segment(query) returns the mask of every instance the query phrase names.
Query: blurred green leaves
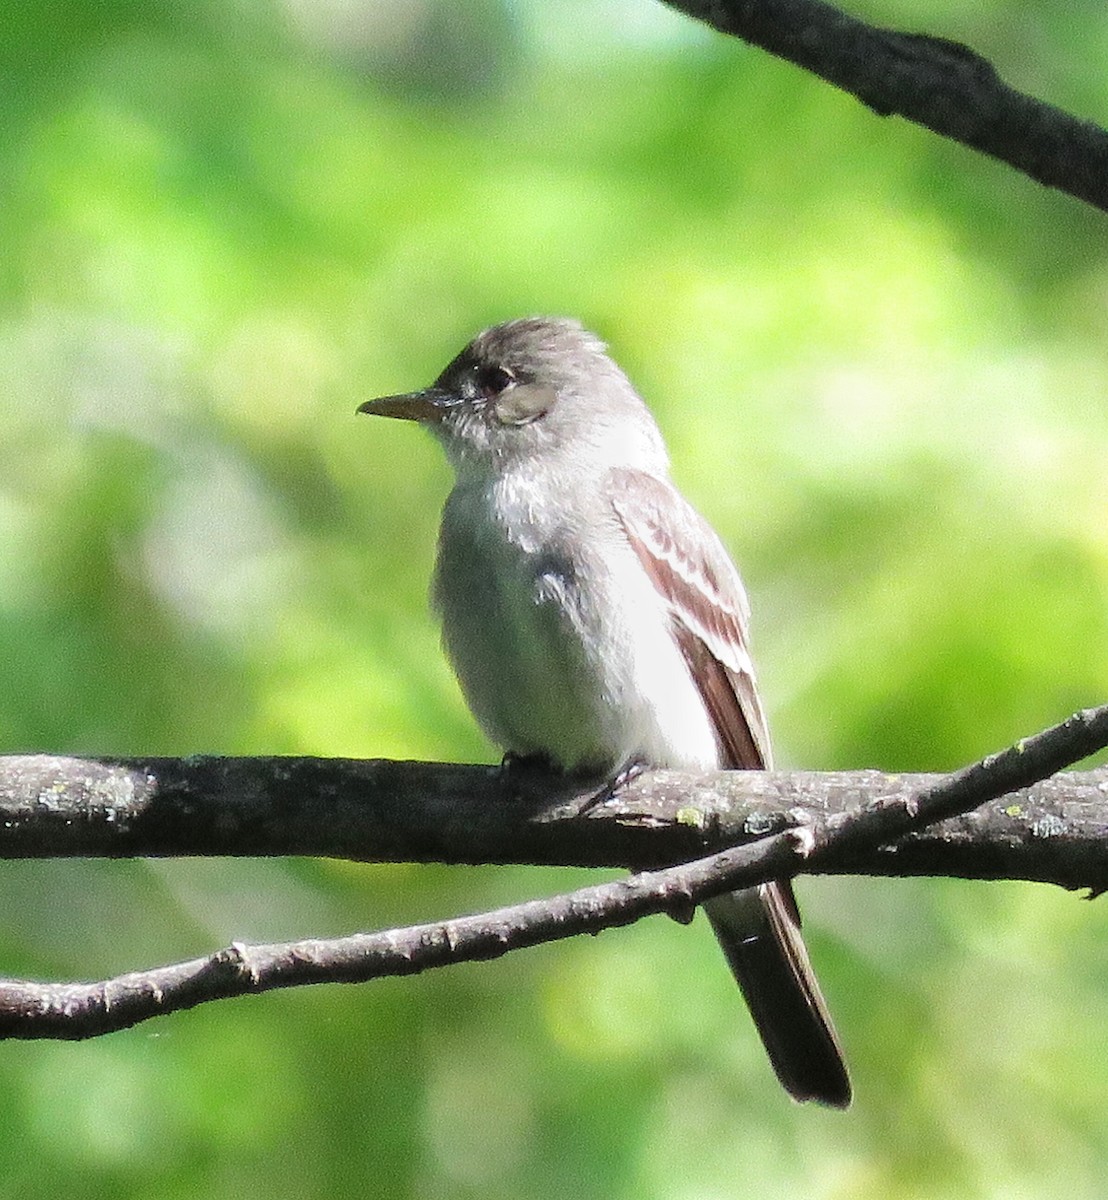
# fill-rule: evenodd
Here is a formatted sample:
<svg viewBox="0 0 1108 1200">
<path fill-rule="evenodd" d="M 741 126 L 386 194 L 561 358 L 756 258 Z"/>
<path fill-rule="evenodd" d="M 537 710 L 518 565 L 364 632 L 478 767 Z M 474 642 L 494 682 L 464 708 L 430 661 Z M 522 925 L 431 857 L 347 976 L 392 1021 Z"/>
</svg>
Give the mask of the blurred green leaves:
<svg viewBox="0 0 1108 1200">
<path fill-rule="evenodd" d="M 526 312 L 572 312 L 602 332 L 659 416 L 681 485 L 715 522 L 742 565 L 754 600 L 756 649 L 782 761 L 801 765 L 941 770 L 989 751 L 1108 693 L 1106 258 L 1103 218 L 900 121 L 883 121 L 821 83 L 645 0 L 534 2 L 118 3 L 1 8 L 0 283 L 0 731 L 7 750 L 336 754 L 488 759 L 440 655 L 425 596 L 447 468 L 415 430 L 356 422 L 352 409 L 366 396 L 428 382 L 479 326 Z M 1035 887 L 814 879 L 806 885 L 809 936 L 855 1067 L 858 1103 L 849 1117 L 793 1108 L 778 1091 L 711 939 L 666 921 L 424 978 L 244 1001 L 87 1045 L 8 1044 L 0 1054 L 0 1196 L 587 1197 L 1100 1195 L 1108 1159 L 1100 1037 L 1108 973 L 1100 909 Z M 578 873 L 356 867 L 347 863 L 2 864 L 0 944 L 4 972 L 85 978 L 205 951 L 234 937 L 289 938 L 428 919 L 570 886 Z M 996 58 L 1006 78 L 1103 120 L 1108 16 L 1095 4 L 1054 12 L 1041 3 L 892 7 L 868 0 L 858 14 L 965 41 Z"/>
</svg>

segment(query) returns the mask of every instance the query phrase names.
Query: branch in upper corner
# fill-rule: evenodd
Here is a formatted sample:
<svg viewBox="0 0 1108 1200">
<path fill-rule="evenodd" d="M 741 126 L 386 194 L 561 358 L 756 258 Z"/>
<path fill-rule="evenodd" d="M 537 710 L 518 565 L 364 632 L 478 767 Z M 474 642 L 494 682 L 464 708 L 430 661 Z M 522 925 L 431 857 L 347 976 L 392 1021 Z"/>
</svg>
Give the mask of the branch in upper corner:
<svg viewBox="0 0 1108 1200">
<path fill-rule="evenodd" d="M 665 0 L 673 6 L 727 34 L 733 35 L 806 69 L 850 93 L 880 115 L 897 114 L 1010 165 L 1046 186 L 1054 188 L 1108 211 L 1108 133 L 1103 129 L 1005 85 L 989 61 L 967 47 L 944 38 L 893 31 L 871 25 L 817 0 Z"/>
<path fill-rule="evenodd" d="M 662 910 L 686 918 L 698 902 L 722 892 L 796 874 L 853 847 L 900 839 L 934 821 L 959 814 L 983 802 L 1028 785 L 1108 744 L 1107 707 L 1080 713 L 1060 725 L 926 787 L 917 796 L 880 799 L 749 845 L 726 850 L 703 860 L 477 916 L 376 934 L 263 946 L 234 945 L 207 958 L 91 984 L 43 984 L 26 981 L 0 982 L 0 1037 L 78 1039 L 127 1028 L 155 1016 L 246 993 L 321 982 L 357 982 L 392 975 L 406 975 L 457 962 L 490 959 L 515 949 L 623 924 Z"/>
</svg>

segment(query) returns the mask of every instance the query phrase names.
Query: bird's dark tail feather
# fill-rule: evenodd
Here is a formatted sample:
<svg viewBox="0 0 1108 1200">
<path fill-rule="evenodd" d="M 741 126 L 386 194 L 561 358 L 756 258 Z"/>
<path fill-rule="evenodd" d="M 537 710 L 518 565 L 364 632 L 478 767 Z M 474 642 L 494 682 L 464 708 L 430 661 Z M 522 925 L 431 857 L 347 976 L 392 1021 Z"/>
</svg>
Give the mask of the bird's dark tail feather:
<svg viewBox="0 0 1108 1200">
<path fill-rule="evenodd" d="M 801 936 L 799 915 L 789 882 L 777 882 L 717 897 L 703 905 L 745 999 L 780 1082 L 796 1101 L 812 1100 L 843 1109 L 851 1103 L 852 1089 L 841 1048 Z"/>
</svg>

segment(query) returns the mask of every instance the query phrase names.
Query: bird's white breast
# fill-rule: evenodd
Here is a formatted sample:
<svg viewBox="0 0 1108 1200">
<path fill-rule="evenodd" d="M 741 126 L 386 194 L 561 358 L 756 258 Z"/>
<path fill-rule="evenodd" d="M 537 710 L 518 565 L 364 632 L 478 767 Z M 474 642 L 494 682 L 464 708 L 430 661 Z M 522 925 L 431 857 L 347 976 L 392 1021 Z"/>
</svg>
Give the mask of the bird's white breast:
<svg viewBox="0 0 1108 1200">
<path fill-rule="evenodd" d="M 584 509 L 566 503 L 580 487 L 557 488 L 547 479 L 541 494 L 526 474 L 509 472 L 492 481 L 462 480 L 454 489 L 444 510 L 432 600 L 442 617 L 444 645 L 472 710 L 488 735 L 500 748 L 520 754 L 545 754 L 561 767 L 612 770 L 637 757 L 656 765 L 697 768 L 717 765 L 718 753 L 710 721 L 670 631 L 670 614 L 607 509 L 592 492 Z"/>
</svg>

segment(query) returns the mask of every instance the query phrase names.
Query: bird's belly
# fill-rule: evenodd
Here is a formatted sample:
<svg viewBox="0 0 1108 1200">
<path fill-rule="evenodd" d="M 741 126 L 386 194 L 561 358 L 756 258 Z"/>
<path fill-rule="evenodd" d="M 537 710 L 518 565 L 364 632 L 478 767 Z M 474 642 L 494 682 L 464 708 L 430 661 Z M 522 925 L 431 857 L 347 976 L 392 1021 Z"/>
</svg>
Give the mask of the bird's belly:
<svg viewBox="0 0 1108 1200">
<path fill-rule="evenodd" d="M 443 643 L 469 705 L 488 736 L 504 750 L 523 755 L 544 754 L 563 767 L 608 766 L 613 736 L 609 689 L 595 656 L 587 651 L 581 625 L 582 603 L 571 566 L 556 555 L 527 553 L 509 543 L 475 538 L 459 553 L 456 544 L 449 555 L 441 555 L 435 585 L 435 603 L 443 618 Z"/>
<path fill-rule="evenodd" d="M 513 536 L 512 530 L 487 518 L 487 506 L 463 507 L 468 497 L 455 495 L 446 508 L 432 597 L 443 621 L 443 643 L 467 700 L 484 731 L 501 749 L 522 755 L 543 754 L 563 768 L 615 769 L 635 758 L 657 765 L 693 769 L 716 766 L 718 753 L 713 727 L 671 632 L 669 613 L 628 546 L 608 546 L 603 554 L 591 554 L 582 546 L 568 554 L 558 537 Z"/>
</svg>

